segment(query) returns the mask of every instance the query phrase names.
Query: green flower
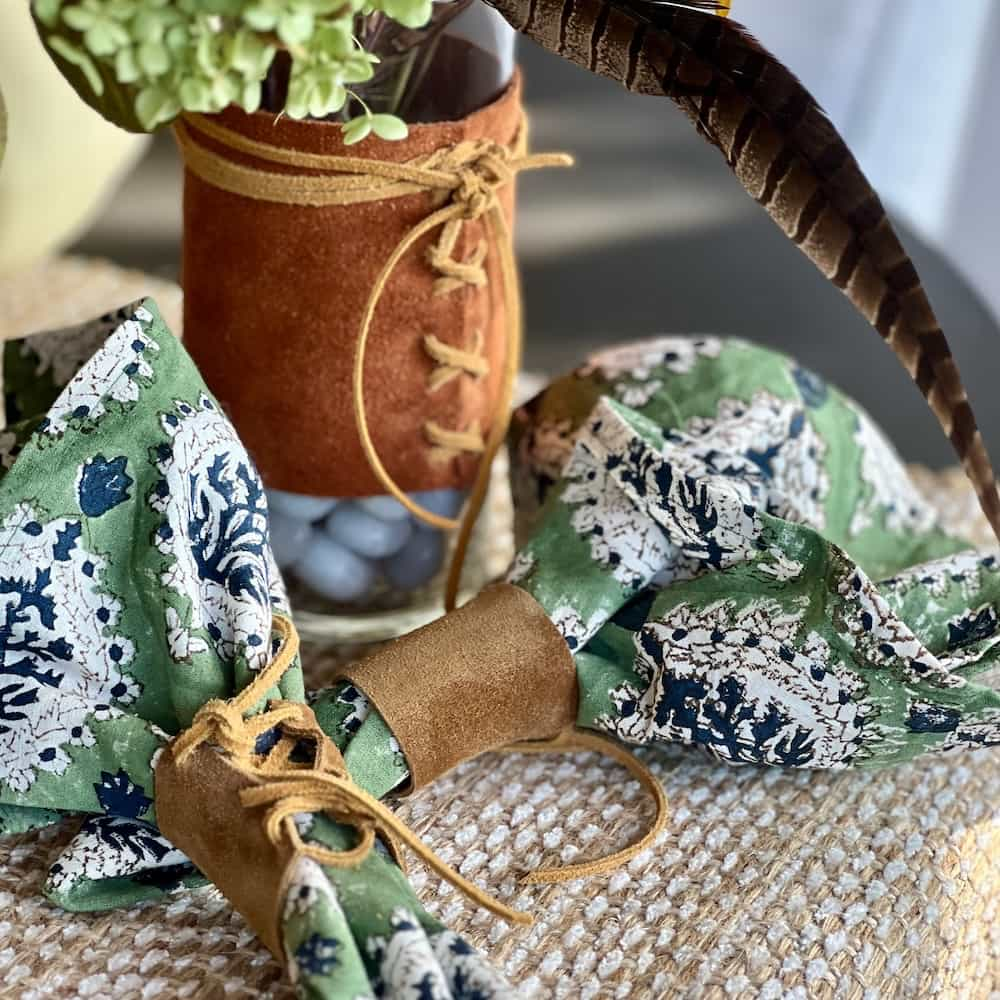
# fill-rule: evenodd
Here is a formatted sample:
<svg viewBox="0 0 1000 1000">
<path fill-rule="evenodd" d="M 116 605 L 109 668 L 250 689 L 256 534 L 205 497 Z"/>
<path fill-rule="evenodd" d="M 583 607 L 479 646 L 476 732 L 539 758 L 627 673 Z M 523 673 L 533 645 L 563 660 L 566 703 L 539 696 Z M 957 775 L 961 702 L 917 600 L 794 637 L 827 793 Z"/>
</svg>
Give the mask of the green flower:
<svg viewBox="0 0 1000 1000">
<path fill-rule="evenodd" d="M 292 62 L 285 112 L 293 118 L 324 117 L 342 112 L 352 94 L 350 88 L 371 79 L 378 58 L 365 50 L 355 36 L 357 17 L 378 11 L 412 29 L 426 22 L 431 14 L 431 0 L 297 0 L 30 0 L 43 39 L 65 75 L 86 101 L 122 127 L 149 131 L 169 122 L 183 111 L 213 113 L 235 103 L 249 113 L 260 107 L 262 84 L 279 49 L 287 50 Z M 355 142 L 372 132 L 386 139 L 405 135 L 405 126 L 391 115 L 372 116 L 368 110 L 346 135 Z"/>
<path fill-rule="evenodd" d="M 345 105 L 350 85 L 365 82 L 371 78 L 376 58 L 358 47 L 351 34 L 352 20 L 345 17 L 318 30 L 305 50 L 294 60 L 290 78 L 286 111 L 291 118 L 323 117 L 340 111 Z"/>
<path fill-rule="evenodd" d="M 82 34 L 85 47 L 93 56 L 104 56 L 115 55 L 120 48 L 129 44 L 130 36 L 126 24 L 136 10 L 132 0 L 82 0 L 78 5 L 66 7 L 62 13 L 63 20 L 69 27 Z"/>
</svg>

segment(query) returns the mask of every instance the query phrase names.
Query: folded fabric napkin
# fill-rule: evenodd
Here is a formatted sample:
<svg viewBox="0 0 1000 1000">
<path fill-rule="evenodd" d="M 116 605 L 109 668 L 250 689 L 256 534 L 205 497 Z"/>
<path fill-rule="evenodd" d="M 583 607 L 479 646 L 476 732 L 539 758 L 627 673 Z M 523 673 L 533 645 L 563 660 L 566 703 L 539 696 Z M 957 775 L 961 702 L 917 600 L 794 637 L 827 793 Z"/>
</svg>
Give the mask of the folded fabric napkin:
<svg viewBox="0 0 1000 1000">
<path fill-rule="evenodd" d="M 79 833 L 54 862 L 45 890 L 51 900 L 76 911 L 120 906 L 204 882 L 181 852 L 158 833 L 154 765 L 172 736 L 190 725 L 201 707 L 243 690 L 278 651 L 285 600 L 269 547 L 264 490 L 240 441 L 184 350 L 163 324 L 153 302 L 146 300 L 77 330 L 35 336 L 5 344 L 4 374 L 7 426 L 0 434 L 0 595 L 5 623 L 0 631 L 0 833 L 15 833 L 54 822 L 69 812 L 87 814 Z M 276 904 L 281 954 L 304 997 L 412 996 L 419 985 L 430 996 L 461 995 L 470 983 L 485 997 L 509 995 L 509 989 L 481 957 L 424 911 L 395 863 L 380 846 L 351 867 L 327 867 L 302 854 L 291 867 Z M 342 852 L 356 834 L 325 816 L 302 813 L 294 817 L 303 842 Z M 289 663 L 272 695 L 299 704 L 305 698 L 298 660 Z M 257 749 L 266 760 L 270 734 L 264 733 Z M 245 878 L 254 880 L 253 860 L 248 857 Z"/>
<path fill-rule="evenodd" d="M 0 441 L 0 586 L 6 618 L 0 644 L 0 831 L 25 830 L 76 812 L 90 817 L 53 866 L 46 893 L 71 910 L 123 905 L 199 883 L 188 854 L 224 889 L 309 997 L 507 997 L 514 990 L 476 953 L 423 910 L 397 865 L 402 845 L 421 847 L 378 800 L 422 785 L 464 758 L 517 741 L 525 749 L 598 745 L 564 735 L 574 725 L 634 743 L 677 742 L 700 746 L 728 761 L 829 768 L 897 763 L 927 752 L 998 742 L 1000 701 L 989 682 L 996 655 L 1000 574 L 994 559 L 964 552 L 965 544 L 942 531 L 883 436 L 854 404 L 788 359 L 741 342 L 671 338 L 608 352 L 548 389 L 522 412 L 513 443 L 522 514 L 538 506 L 508 578 L 458 611 L 342 671 L 343 680 L 306 700 L 281 584 L 268 547 L 265 494 L 239 438 L 148 301 L 77 331 L 11 342 L 4 353 L 8 428 Z M 446 871 L 458 886 L 505 919 L 520 915 Z M 585 862 L 557 878 L 600 870 Z"/>
<path fill-rule="evenodd" d="M 578 684 L 576 724 L 634 744 L 669 742 L 698 746 L 727 761 L 813 768 L 871 767 L 904 762 L 925 753 L 1000 743 L 1000 699 L 994 685 L 998 663 L 1000 563 L 944 531 L 884 435 L 860 408 L 818 377 L 782 355 L 738 340 L 669 337 L 610 349 L 544 391 L 518 414 L 511 442 L 515 501 L 523 542 L 507 579 L 533 597 L 573 651 Z M 345 760 L 381 770 L 380 788 L 405 782 L 406 764 L 384 751 L 391 737 L 380 714 L 368 712 L 366 693 L 379 705 L 384 694 L 347 686 L 320 696 L 313 708 L 346 747 Z"/>
<path fill-rule="evenodd" d="M 546 499 L 531 538 L 518 554 L 510 578 L 540 601 L 574 650 L 582 691 L 578 722 L 632 743 L 669 742 L 697 744 L 730 761 L 822 768 L 896 764 L 927 753 L 1000 742 L 1000 704 L 991 673 L 998 665 L 1000 563 L 945 533 L 884 435 L 856 404 L 787 357 L 738 340 L 666 338 L 610 350 L 552 386 L 521 415 L 516 463 L 522 486 Z"/>
</svg>

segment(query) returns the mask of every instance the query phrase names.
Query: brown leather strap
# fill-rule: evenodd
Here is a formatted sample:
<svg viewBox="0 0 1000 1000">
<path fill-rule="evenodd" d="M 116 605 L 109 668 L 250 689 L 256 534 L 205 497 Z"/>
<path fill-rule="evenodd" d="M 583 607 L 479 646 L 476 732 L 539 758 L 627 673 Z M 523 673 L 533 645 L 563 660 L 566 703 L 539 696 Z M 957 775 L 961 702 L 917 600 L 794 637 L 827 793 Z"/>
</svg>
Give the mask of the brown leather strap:
<svg viewBox="0 0 1000 1000">
<path fill-rule="evenodd" d="M 361 661 L 338 669 L 335 678 L 353 682 L 380 712 L 399 743 L 411 773 L 410 791 L 420 788 L 463 761 L 518 741 L 550 739 L 575 724 L 579 697 L 574 660 L 564 640 L 540 605 L 522 589 L 508 584 L 494 584 L 462 608 L 402 638 Z"/>
<path fill-rule="evenodd" d="M 269 487 L 327 496 L 362 496 L 386 492 L 367 461 L 354 419 L 352 381 L 356 342 L 374 282 L 400 240 L 441 205 L 427 190 L 359 204 L 286 204 L 256 199 L 217 187 L 191 169 L 185 171 L 183 269 L 185 342 L 210 388 L 240 430 L 241 437 Z M 451 257 L 468 264 L 484 240 L 489 251 L 481 262 L 486 284 L 464 284 L 445 295 L 437 282 L 448 275 L 432 266 L 427 256 L 439 245 L 441 230 L 426 233 L 398 265 L 373 317 L 364 375 L 367 414 L 375 448 L 389 474 L 405 492 L 471 485 L 482 457 L 476 452 L 443 448 L 429 438 L 428 421 L 450 432 L 486 431 L 500 414 L 507 327 L 500 262 L 485 217 L 464 223 Z M 408 138 L 394 143 L 374 138 L 345 148 L 340 123 L 296 120 L 263 111 L 250 115 L 231 107 L 209 121 L 252 141 L 310 156 L 345 156 L 400 163 L 486 139 L 513 148 L 522 125 L 520 77 L 495 102 L 457 122 L 411 125 Z M 264 161 L 224 145 L 185 119 L 189 139 L 199 148 L 227 158 L 234 168 L 257 167 L 271 172 L 279 191 L 292 190 L 282 180 L 295 173 L 323 173 Z M 427 349 L 424 337 L 429 332 L 452 348 L 476 352 L 488 365 L 488 375 L 463 374 L 444 383 L 433 381 L 443 366 Z M 509 226 L 513 226 L 514 184 L 497 193 Z"/>
<path fill-rule="evenodd" d="M 171 745 L 160 756 L 155 769 L 155 795 L 157 824 L 165 837 L 188 856 L 198 869 L 222 891 L 280 963 L 286 962 L 280 934 L 280 918 L 296 853 L 288 841 L 275 842 L 267 836 L 264 819 L 265 807 L 249 808 L 240 801 L 243 789 L 260 786 L 265 780 L 242 769 L 235 759 L 204 743 L 182 765 L 177 762 Z"/>
</svg>

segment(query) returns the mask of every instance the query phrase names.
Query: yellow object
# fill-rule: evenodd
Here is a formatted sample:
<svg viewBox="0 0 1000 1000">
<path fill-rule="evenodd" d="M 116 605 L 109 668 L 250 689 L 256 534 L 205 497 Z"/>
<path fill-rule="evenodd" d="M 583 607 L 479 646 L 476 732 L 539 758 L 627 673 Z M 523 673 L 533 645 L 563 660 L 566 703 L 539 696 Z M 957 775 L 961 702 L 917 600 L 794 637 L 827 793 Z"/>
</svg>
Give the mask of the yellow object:
<svg viewBox="0 0 1000 1000">
<path fill-rule="evenodd" d="M 0 274 L 25 266 L 74 239 L 86 226 L 124 172 L 136 162 L 149 138 L 125 133 L 103 119 L 82 102 L 47 55 L 35 31 L 26 0 L 6 0 L 0 12 L 0 85 L 7 104 L 7 149 L 0 172 Z"/>
<path fill-rule="evenodd" d="M 229 160 L 194 142 L 183 119 L 174 126 L 188 169 L 218 188 L 248 197 L 287 204 L 348 205 L 426 191 L 448 200 L 405 235 L 386 262 L 371 291 L 361 324 L 354 361 L 353 404 L 360 440 L 369 465 L 385 489 L 415 517 L 438 529 L 459 531 L 445 595 L 445 608 L 455 607 L 460 574 L 473 526 L 485 499 L 489 483 L 491 462 L 505 439 L 521 351 L 521 324 L 516 265 L 511 235 L 496 193 L 523 170 L 572 165 L 572 159 L 564 154 L 526 154 L 526 127 L 522 127 L 513 150 L 485 140 L 464 142 L 405 163 L 300 152 L 249 139 L 200 116 L 189 116 L 194 127 L 220 143 L 268 162 L 306 169 L 324 169 L 324 174 L 275 174 Z M 498 252 L 507 309 L 507 350 L 497 414 L 486 440 L 476 426 L 460 431 L 442 429 L 431 420 L 423 428 L 433 446 L 446 449 L 475 451 L 484 455 L 462 520 L 440 516 L 420 506 L 398 486 L 380 460 L 370 434 L 365 408 L 363 378 L 367 340 L 381 295 L 400 260 L 423 235 L 441 229 L 433 257 L 445 274 L 435 293 L 448 292 L 464 283 L 486 282 L 481 260 L 462 263 L 451 258 L 461 229 L 467 220 L 484 218 Z"/>
</svg>

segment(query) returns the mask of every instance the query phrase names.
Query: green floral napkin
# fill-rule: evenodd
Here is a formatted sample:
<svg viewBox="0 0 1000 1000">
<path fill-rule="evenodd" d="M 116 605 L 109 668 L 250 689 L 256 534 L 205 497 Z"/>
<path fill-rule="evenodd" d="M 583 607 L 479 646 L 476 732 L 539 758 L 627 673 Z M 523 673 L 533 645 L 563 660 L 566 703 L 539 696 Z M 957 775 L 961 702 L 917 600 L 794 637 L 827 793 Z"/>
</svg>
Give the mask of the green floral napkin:
<svg viewBox="0 0 1000 1000">
<path fill-rule="evenodd" d="M 853 403 L 787 358 L 735 340 L 666 338 L 608 352 L 546 390 L 523 414 L 513 447 L 522 518 L 534 521 L 508 577 L 539 600 L 575 655 L 581 693 L 578 723 L 634 743 L 673 742 L 699 746 L 727 761 L 828 768 L 899 763 L 924 753 L 1000 743 L 1000 701 L 990 682 L 997 660 L 1000 566 L 944 532 L 884 437 Z M 156 753 L 208 699 L 228 697 L 245 686 L 273 652 L 271 614 L 285 603 L 268 545 L 265 498 L 252 463 L 184 352 L 147 301 L 75 332 L 42 335 L 5 346 L 6 429 L 0 438 L 0 590 L 5 618 L 0 634 L 0 831 L 17 832 L 78 812 L 90 816 L 52 867 L 46 892 L 71 910 L 118 906 L 197 884 L 200 877 L 155 828 L 153 765 Z M 282 914 L 288 966 L 305 997 L 508 997 L 514 991 L 479 955 L 423 911 L 398 867 L 379 849 L 355 869 L 330 869 L 301 857 Z M 406 763 L 386 723 L 353 686 L 343 683 L 309 698 L 321 725 L 340 747 L 354 781 L 380 798 L 406 780 Z M 353 833 L 322 816 L 302 815 L 297 823 L 305 839 L 339 850 L 353 842 Z M 298 669 L 286 673 L 279 692 L 289 700 L 305 697 Z"/>
<path fill-rule="evenodd" d="M 281 581 L 269 549 L 265 493 L 252 463 L 182 347 L 148 300 L 76 330 L 39 335 L 5 344 L 4 381 L 7 424 L 0 443 L 0 834 L 22 832 L 79 812 L 89 817 L 52 866 L 45 891 L 52 900 L 72 910 L 104 909 L 162 895 L 202 881 L 180 852 L 160 836 L 155 824 L 154 763 L 158 751 L 209 699 L 229 697 L 248 683 L 273 652 L 272 610 L 285 608 Z M 469 995 L 467 985 L 485 998 L 510 995 L 510 989 L 480 956 L 423 910 L 398 867 L 379 849 L 355 869 L 327 869 L 304 857 L 297 864 L 282 914 L 287 963 L 302 996 L 331 998 Z M 301 815 L 296 821 L 304 838 L 337 850 L 353 842 L 354 834 L 322 816 Z M 280 695 L 300 702 L 305 695 L 298 665 L 281 680 Z"/>
<path fill-rule="evenodd" d="M 925 753 L 1000 743 L 1000 700 L 992 684 L 998 665 L 1000 563 L 944 532 L 885 437 L 862 410 L 823 380 L 782 355 L 736 340 L 670 337 L 611 349 L 552 385 L 521 412 L 511 444 L 517 510 L 526 536 L 507 578 L 536 597 L 574 651 L 581 691 L 578 724 L 635 744 L 667 742 L 698 746 L 727 761 L 831 769 L 901 763 Z M 405 763 L 393 756 L 385 724 L 354 688 L 342 687 L 317 697 L 316 712 L 346 745 L 345 758 L 374 773 L 386 790 L 405 778 Z"/>
<path fill-rule="evenodd" d="M 541 601 L 574 650 L 583 694 L 578 722 L 633 743 L 673 742 L 701 746 L 727 761 L 819 768 L 896 764 L 928 752 L 1000 743 L 1000 698 L 985 676 L 997 667 L 1000 564 L 945 533 L 887 440 L 862 410 L 821 379 L 781 355 L 738 341 L 668 338 L 608 351 L 537 399 L 518 448 L 522 477 L 546 500 L 531 539 L 520 551 L 509 577 Z M 546 470 L 562 449 L 568 456 L 555 483 Z M 581 402 L 597 398 L 587 417 L 580 420 Z"/>
</svg>

